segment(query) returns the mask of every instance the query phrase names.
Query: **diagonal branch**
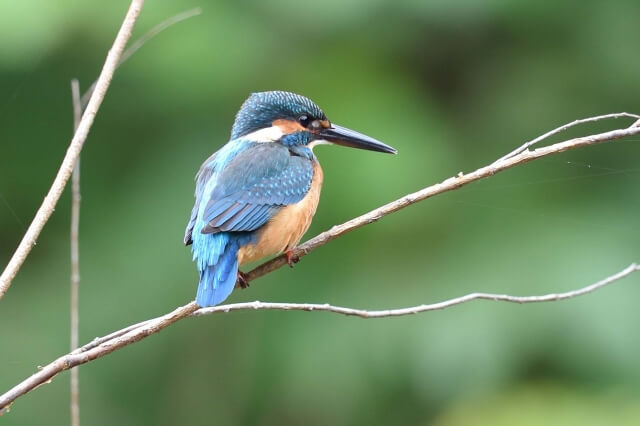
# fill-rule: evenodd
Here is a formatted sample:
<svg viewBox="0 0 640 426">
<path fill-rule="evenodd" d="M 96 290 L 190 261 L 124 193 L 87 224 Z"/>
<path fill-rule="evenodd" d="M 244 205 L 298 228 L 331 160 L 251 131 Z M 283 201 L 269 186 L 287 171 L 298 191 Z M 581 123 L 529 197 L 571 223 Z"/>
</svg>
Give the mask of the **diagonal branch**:
<svg viewBox="0 0 640 426">
<path fill-rule="evenodd" d="M 132 0 L 131 4 L 120 29 L 108 54 L 106 60 L 88 104 L 53 183 L 19 245 L 0 277 L 0 299 L 4 296 L 15 276 L 35 244 L 38 237 L 44 226 L 52 214 L 69 178 L 101 104 L 104 98 L 123 50 L 132 33 L 136 21 L 140 13 L 144 0 Z"/>
<path fill-rule="evenodd" d="M 194 301 L 182 307 L 178 308 L 170 313 L 147 322 L 144 326 L 132 330 L 117 338 L 105 342 L 87 351 L 80 349 L 62 357 L 43 367 L 36 373 L 10 390 L 0 397 L 0 413 L 7 410 L 12 402 L 17 398 L 42 384 L 47 383 L 60 372 L 88 362 L 108 354 L 127 345 L 142 339 L 189 315 L 198 308 Z"/>
<path fill-rule="evenodd" d="M 4 295 L 28 254 L 39 234 L 51 215 L 65 185 L 69 178 L 68 175 L 60 185 L 59 179 L 62 172 L 67 172 L 68 159 L 72 150 L 79 152 L 88 134 L 88 130 L 79 143 L 74 145 L 76 138 L 75 134 L 59 172 L 49 192 L 27 232 L 29 236 L 28 241 L 26 233 L 7 267 L 0 277 L 0 299 Z M 128 48 L 122 52 L 116 62 L 111 74 L 147 42 L 158 34 L 171 26 L 201 13 L 201 8 L 195 8 L 176 15 L 158 24 L 137 40 Z M 93 82 L 80 99 L 81 111 L 85 108 L 89 109 L 88 103 L 93 97 L 94 91 L 107 69 L 106 61 L 102 72 L 97 80 Z M 90 117 L 89 128 L 104 96 L 102 92 L 97 106 Z M 125 27 L 126 19 L 118 35 L 119 37 Z M 110 81 L 110 76 L 104 88 L 105 93 Z M 111 51 L 119 42 L 117 37 Z M 131 4 L 127 18 L 132 11 L 133 3 Z M 74 126 L 76 134 L 79 123 Z M 127 37 L 130 38 L 131 29 Z M 70 167 L 76 166 L 72 162 Z M 126 45 L 126 40 L 121 44 Z M 143 0 L 139 6 L 142 7 Z"/>
<path fill-rule="evenodd" d="M 447 308 L 479 299 L 519 303 L 532 303 L 562 300 L 587 294 L 623 278 L 640 269 L 639 265 L 634 263 L 621 271 L 587 287 L 563 293 L 520 297 L 501 294 L 475 293 L 434 304 L 392 310 L 372 311 L 320 304 L 265 303 L 257 302 L 223 305 L 211 308 L 199 309 L 195 302 L 182 306 L 163 316 L 132 325 L 98 339 L 52 362 L 33 375 L 0 396 L 0 413 L 7 410 L 13 401 L 36 387 L 49 381 L 60 372 L 99 358 L 123 347 L 136 342 L 186 317 L 240 310 L 285 310 L 324 311 L 367 318 L 374 318 L 407 315 Z M 363 215 L 337 226 L 309 240 L 294 250 L 294 256 L 300 257 L 346 233 L 363 226 L 410 205 L 438 194 L 455 189 L 518 165 L 572 149 L 619 139 L 628 136 L 640 134 L 640 128 L 636 122 L 629 127 L 584 137 L 577 138 L 529 151 L 527 146 L 522 151 L 507 158 L 502 158 L 487 166 L 465 175 L 461 173 L 444 181 L 403 197 Z M 257 267 L 248 274 L 250 280 L 258 278 L 286 264 L 285 256 L 280 256 Z"/>
<path fill-rule="evenodd" d="M 293 250 L 293 256 L 299 258 L 308 254 L 317 248 L 338 237 L 415 203 L 445 192 L 457 189 L 475 181 L 488 177 L 505 170 L 543 157 L 582 147 L 619 139 L 629 136 L 640 134 L 640 127 L 633 124 L 627 128 L 614 130 L 594 135 L 576 138 L 533 150 L 528 150 L 530 143 L 523 145 L 523 149 L 518 154 L 505 156 L 486 166 L 467 174 L 460 173 L 440 183 L 430 186 L 398 199 L 342 224 L 335 226 L 307 241 Z M 258 266 L 247 274 L 247 281 L 251 281 L 277 269 L 287 264 L 286 256 L 281 255 Z M 640 116 L 622 113 L 575 121 L 543 135 L 546 138 L 572 125 L 607 118 L 624 116 L 636 118 Z M 533 140 L 539 143 L 543 138 L 537 138 Z"/>
</svg>

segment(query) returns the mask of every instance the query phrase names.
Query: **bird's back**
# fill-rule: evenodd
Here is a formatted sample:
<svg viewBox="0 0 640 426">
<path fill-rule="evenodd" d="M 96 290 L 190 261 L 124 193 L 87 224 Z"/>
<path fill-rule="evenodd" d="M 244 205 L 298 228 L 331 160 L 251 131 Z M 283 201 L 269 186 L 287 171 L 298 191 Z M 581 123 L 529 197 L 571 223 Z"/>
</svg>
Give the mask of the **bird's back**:
<svg viewBox="0 0 640 426">
<path fill-rule="evenodd" d="M 238 265 L 281 252 L 294 246 L 308 228 L 318 203 L 323 172 L 313 155 L 301 155 L 280 144 L 259 143 L 236 140 L 229 143 L 203 164 L 198 175 L 195 203 L 185 237 L 185 242 L 193 241 L 192 249 L 201 277 L 197 300 L 201 306 L 215 305 L 225 299 L 235 286 Z"/>
</svg>

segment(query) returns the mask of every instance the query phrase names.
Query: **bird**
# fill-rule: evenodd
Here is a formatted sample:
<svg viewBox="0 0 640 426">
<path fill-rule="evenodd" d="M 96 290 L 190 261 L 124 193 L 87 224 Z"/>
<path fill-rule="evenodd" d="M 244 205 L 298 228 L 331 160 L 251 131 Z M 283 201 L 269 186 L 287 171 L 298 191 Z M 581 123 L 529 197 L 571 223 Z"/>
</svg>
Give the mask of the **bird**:
<svg viewBox="0 0 640 426">
<path fill-rule="evenodd" d="M 397 154 L 396 149 L 373 138 L 330 122 L 320 107 L 307 97 L 286 91 L 267 91 L 250 94 L 236 114 L 229 141 L 203 163 L 196 176 L 195 201 L 185 232 L 184 243 L 191 246 L 192 255 L 199 272 L 199 282 L 195 301 L 199 307 L 215 306 L 224 301 L 234 289 L 237 281 L 242 288 L 249 286 L 246 277 L 239 269 L 240 265 L 284 252 L 291 267 L 297 260 L 293 258 L 292 251 L 309 227 L 318 205 L 324 173 L 312 148 L 324 144 L 335 144 L 385 153 Z"/>
</svg>

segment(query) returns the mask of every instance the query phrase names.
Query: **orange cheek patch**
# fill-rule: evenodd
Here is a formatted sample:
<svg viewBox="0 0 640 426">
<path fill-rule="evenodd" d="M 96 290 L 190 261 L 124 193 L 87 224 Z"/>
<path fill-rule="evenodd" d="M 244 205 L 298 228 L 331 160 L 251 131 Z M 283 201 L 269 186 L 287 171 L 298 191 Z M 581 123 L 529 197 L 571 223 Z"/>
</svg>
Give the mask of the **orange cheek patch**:
<svg viewBox="0 0 640 426">
<path fill-rule="evenodd" d="M 272 122 L 272 125 L 279 127 L 282 130 L 283 134 L 289 134 L 305 130 L 305 128 L 300 124 L 298 122 L 284 119 L 279 119 Z"/>
</svg>

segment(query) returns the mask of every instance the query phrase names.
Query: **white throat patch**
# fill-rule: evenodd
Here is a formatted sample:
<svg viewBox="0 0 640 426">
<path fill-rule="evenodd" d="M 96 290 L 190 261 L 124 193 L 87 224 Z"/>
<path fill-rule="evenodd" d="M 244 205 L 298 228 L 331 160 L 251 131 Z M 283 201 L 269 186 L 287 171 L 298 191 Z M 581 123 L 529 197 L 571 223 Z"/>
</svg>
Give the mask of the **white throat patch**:
<svg viewBox="0 0 640 426">
<path fill-rule="evenodd" d="M 277 126 L 273 126 L 265 128 L 253 132 L 243 136 L 239 139 L 247 140 L 259 143 L 274 142 L 280 139 L 283 135 L 282 130 Z"/>
</svg>

